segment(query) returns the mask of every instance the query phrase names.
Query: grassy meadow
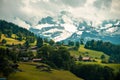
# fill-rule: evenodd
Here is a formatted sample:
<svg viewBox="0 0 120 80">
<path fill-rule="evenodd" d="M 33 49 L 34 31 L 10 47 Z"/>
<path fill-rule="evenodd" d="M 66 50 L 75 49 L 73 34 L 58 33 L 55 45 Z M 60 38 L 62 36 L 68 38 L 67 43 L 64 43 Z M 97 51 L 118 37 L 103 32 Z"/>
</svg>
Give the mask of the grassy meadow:
<svg viewBox="0 0 120 80">
<path fill-rule="evenodd" d="M 83 80 L 79 78 L 75 76 L 75 75 L 68 71 L 62 70 L 53 70 L 50 72 L 41 71 L 38 69 L 33 65 L 30 65 L 35 63 L 32 63 L 28 64 L 30 63 L 19 63 L 19 67 L 22 71 L 23 72 L 19 72 L 13 73 L 11 74 L 8 79 L 11 80 Z"/>
<path fill-rule="evenodd" d="M 3 34 L 2 34 L 0 42 L 1 42 L 3 38 L 4 39 L 8 42 L 5 44 L 11 44 L 9 45 L 16 44 L 22 44 L 26 41 L 23 40 L 23 41 L 16 40 L 15 37 L 18 37 L 14 34 L 12 34 L 12 38 L 8 38 Z"/>
<path fill-rule="evenodd" d="M 105 63 L 93 62 L 83 62 L 77 61 L 76 64 L 92 64 L 90 65 L 97 64 L 103 66 L 107 66 L 113 69 L 115 73 L 119 71 L 120 69 L 120 64 L 112 63 Z"/>
<path fill-rule="evenodd" d="M 92 58 L 93 59 L 98 60 L 96 61 L 101 62 L 101 55 L 104 55 L 107 61 L 109 58 L 109 56 L 104 53 L 100 51 L 97 51 L 84 48 L 84 45 L 80 45 L 80 47 L 78 51 L 74 50 L 70 50 L 70 54 L 73 56 L 79 57 L 79 55 L 84 56 L 82 57 L 88 56 Z"/>
</svg>

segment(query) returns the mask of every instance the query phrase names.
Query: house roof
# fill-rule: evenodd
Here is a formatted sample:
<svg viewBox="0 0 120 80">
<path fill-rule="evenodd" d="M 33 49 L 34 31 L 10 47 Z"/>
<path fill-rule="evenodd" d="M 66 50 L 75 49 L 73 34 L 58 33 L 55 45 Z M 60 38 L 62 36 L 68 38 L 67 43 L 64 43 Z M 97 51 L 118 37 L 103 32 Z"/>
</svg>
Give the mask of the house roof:
<svg viewBox="0 0 120 80">
<path fill-rule="evenodd" d="M 83 57 L 82 60 L 90 60 L 90 57 Z"/>
<path fill-rule="evenodd" d="M 37 58 L 33 59 L 33 61 L 41 61 L 43 59 L 41 58 Z"/>
</svg>

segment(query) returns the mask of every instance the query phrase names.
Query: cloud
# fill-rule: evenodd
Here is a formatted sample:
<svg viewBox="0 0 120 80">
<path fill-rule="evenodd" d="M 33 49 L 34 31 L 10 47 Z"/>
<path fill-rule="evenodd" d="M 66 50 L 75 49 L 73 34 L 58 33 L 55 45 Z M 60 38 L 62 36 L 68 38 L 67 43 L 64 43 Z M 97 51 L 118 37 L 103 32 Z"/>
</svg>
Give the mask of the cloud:
<svg viewBox="0 0 120 80">
<path fill-rule="evenodd" d="M 72 1 L 68 0 L 61 0 L 61 2 L 65 5 L 72 6 L 70 7 L 75 7 L 84 6 L 84 5 L 86 1 L 87 0 L 70 0 Z"/>
<path fill-rule="evenodd" d="M 17 16 L 18 15 L 20 11 L 19 10 L 21 6 L 23 6 L 22 2 L 19 0 L 20 1 L 16 0 L 17 1 L 13 0 L 0 0 L 0 14 L 3 14 L 2 15 L 2 16 L 6 16 L 13 15 Z M 14 2 L 15 2 L 15 3 L 14 4 Z M 16 13 L 17 13 L 17 14 L 16 15 Z M 0 16 L 1 16 L 1 15 L 0 15 Z"/>
<path fill-rule="evenodd" d="M 93 5 L 97 8 L 100 9 L 106 9 L 106 8 L 110 9 L 111 8 L 112 0 L 96 0 Z"/>
<path fill-rule="evenodd" d="M 11 22 L 13 22 L 19 25 L 20 26 L 25 28 L 27 29 L 31 28 L 29 27 L 31 26 L 22 20 L 18 18 L 16 18 Z"/>
<path fill-rule="evenodd" d="M 111 16 L 108 16 L 114 19 L 115 18 L 119 18 L 120 20 L 120 0 L 114 0 L 112 3 L 110 12 Z"/>
<path fill-rule="evenodd" d="M 50 16 L 57 16 L 57 14 L 61 11 L 65 10 L 71 12 L 72 15 L 76 17 L 81 17 L 81 18 L 94 21 L 96 23 L 100 23 L 101 20 L 110 19 L 120 19 L 119 14 L 120 16 L 120 10 L 119 3 L 120 5 L 120 0 L 0 0 L 0 19 L 4 19 L 10 21 L 14 21 L 14 17 L 18 17 L 21 20 L 26 21 L 34 25 L 43 17 Z"/>
</svg>

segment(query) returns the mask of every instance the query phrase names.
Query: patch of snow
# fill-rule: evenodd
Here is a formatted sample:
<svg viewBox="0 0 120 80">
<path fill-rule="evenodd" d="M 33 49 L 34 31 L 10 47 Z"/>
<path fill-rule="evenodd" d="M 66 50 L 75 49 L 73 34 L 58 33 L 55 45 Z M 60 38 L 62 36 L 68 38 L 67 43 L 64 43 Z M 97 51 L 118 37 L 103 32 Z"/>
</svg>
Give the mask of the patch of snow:
<svg viewBox="0 0 120 80">
<path fill-rule="evenodd" d="M 61 19 L 63 19 L 65 23 L 71 23 L 72 25 L 73 22 L 70 18 L 65 15 L 61 17 L 63 18 Z"/>
<path fill-rule="evenodd" d="M 105 27 L 108 28 L 112 26 L 112 24 L 106 24 Z"/>
<path fill-rule="evenodd" d="M 112 26 L 112 24 L 106 24 L 105 26 L 101 26 L 100 29 L 106 29 Z"/>
<path fill-rule="evenodd" d="M 66 31 L 71 32 L 73 33 L 77 31 L 77 27 L 72 24 L 62 24 L 60 25 L 64 27 Z"/>
<path fill-rule="evenodd" d="M 119 21 L 115 24 L 113 25 L 119 25 L 120 23 L 120 21 Z"/>
<path fill-rule="evenodd" d="M 85 28 L 85 26 L 81 26 L 83 27 L 79 29 L 81 30 L 84 30 Z"/>
<path fill-rule="evenodd" d="M 73 34 L 69 32 L 64 30 L 61 34 L 61 35 L 56 37 L 53 39 L 55 42 L 63 40 L 71 36 Z"/>
<path fill-rule="evenodd" d="M 82 35 L 83 31 L 78 31 L 77 34 Z"/>
<path fill-rule="evenodd" d="M 117 27 L 113 27 L 106 30 L 106 31 L 111 33 L 116 31 L 117 29 Z"/>
<path fill-rule="evenodd" d="M 60 31 L 63 31 L 58 29 L 54 28 L 56 29 L 51 29 L 47 31 L 43 32 L 44 33 L 52 33 Z"/>
<path fill-rule="evenodd" d="M 90 33 L 91 31 L 86 30 L 88 31 L 85 32 Z"/>
<path fill-rule="evenodd" d="M 51 24 L 46 24 L 48 23 L 44 24 L 38 25 L 33 28 L 38 29 L 39 29 L 39 30 L 46 27 L 51 27 L 55 25 Z"/>
</svg>

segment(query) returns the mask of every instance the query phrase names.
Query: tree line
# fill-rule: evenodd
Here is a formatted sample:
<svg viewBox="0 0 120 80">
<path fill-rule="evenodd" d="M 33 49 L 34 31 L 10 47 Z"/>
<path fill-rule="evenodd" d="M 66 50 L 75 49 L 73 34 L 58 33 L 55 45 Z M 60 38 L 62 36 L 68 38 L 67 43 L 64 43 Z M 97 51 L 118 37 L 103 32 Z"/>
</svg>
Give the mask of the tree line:
<svg viewBox="0 0 120 80">
<path fill-rule="evenodd" d="M 18 66 L 19 65 L 15 64 L 16 60 L 16 53 L 14 51 L 10 50 L 7 48 L 8 49 L 2 48 L 0 48 L 0 74 L 2 74 L 2 75 L 7 77 L 10 75 L 8 74 L 12 74 L 11 73 L 16 71 Z"/>
<path fill-rule="evenodd" d="M 107 66 L 103 66 L 98 64 L 84 64 L 80 63 L 78 64 L 71 69 L 71 72 L 75 74 L 77 76 L 82 78 L 86 80 L 119 80 L 120 79 L 120 75 L 119 77 L 120 73 L 120 69 L 116 74 L 113 69 Z"/>
<path fill-rule="evenodd" d="M 87 41 L 85 45 L 85 48 L 94 50 L 101 51 L 110 56 L 109 62 L 110 61 L 111 62 L 120 63 L 120 45 L 115 45 L 109 42 L 104 42 L 100 40 L 96 41 L 94 40 L 90 40 L 92 41 Z"/>
</svg>

